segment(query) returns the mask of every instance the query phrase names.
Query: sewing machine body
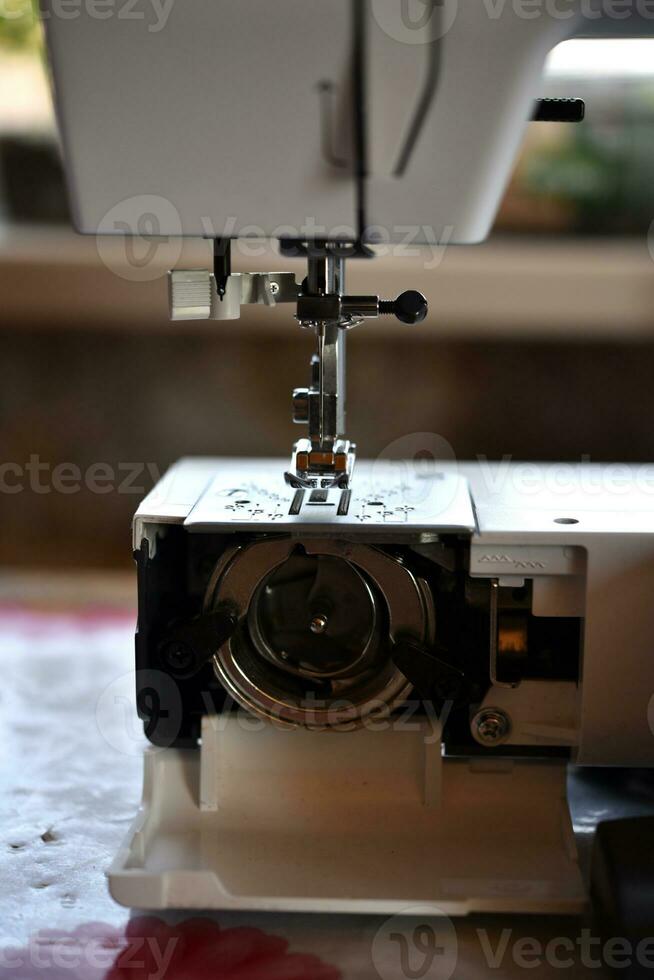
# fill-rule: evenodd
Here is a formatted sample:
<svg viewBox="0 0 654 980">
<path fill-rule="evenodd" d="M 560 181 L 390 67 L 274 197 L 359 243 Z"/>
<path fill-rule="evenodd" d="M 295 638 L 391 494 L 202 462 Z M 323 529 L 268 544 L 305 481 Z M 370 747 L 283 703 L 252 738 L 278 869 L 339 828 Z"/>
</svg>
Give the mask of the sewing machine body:
<svg viewBox="0 0 654 980">
<path fill-rule="evenodd" d="M 213 241 L 213 268 L 170 272 L 170 318 L 234 321 L 247 303 L 291 305 L 297 324 L 316 333 L 309 385 L 293 391 L 293 421 L 309 426 L 289 460 L 183 460 L 140 505 L 133 527 L 139 579 L 139 624 L 136 647 L 137 708 L 153 747 L 146 754 L 143 808 L 109 876 L 115 898 L 134 906 L 395 912 L 432 902 L 448 913 L 478 911 L 575 912 L 585 903 L 565 796 L 566 766 L 651 766 L 654 761 L 654 477 L 649 468 L 554 464 L 361 462 L 345 432 L 345 346 L 347 331 L 383 314 L 415 327 L 427 316 L 427 300 L 413 288 L 394 299 L 346 294 L 345 260 L 372 259 L 378 243 L 473 243 L 486 237 L 529 119 L 580 121 L 580 100 L 536 101 L 546 55 L 561 40 L 578 35 L 651 33 L 651 22 L 636 10 L 608 21 L 599 0 L 571 1 L 563 14 L 552 5 L 445 0 L 413 7 L 390 0 L 190 0 L 100 11 L 89 3 L 62 17 L 54 0 L 43 0 L 43 9 L 69 187 L 77 229 L 89 235 L 199 236 Z M 277 239 L 283 255 L 306 256 L 308 274 L 231 272 L 231 241 L 248 237 Z"/>
<path fill-rule="evenodd" d="M 649 466 L 477 463 L 363 463 L 359 492 L 344 517 L 330 501 L 315 505 L 306 496 L 299 513 L 289 515 L 296 494 L 279 478 L 279 461 L 187 459 L 174 466 L 139 508 L 134 525 L 140 592 L 137 688 L 157 692 L 158 720 L 146 699 L 139 702 L 149 735 L 158 746 L 147 755 L 145 804 L 126 846 L 109 874 L 113 894 L 126 904 L 373 912 L 396 911 L 431 902 L 450 915 L 474 911 L 577 912 L 586 902 L 566 800 L 567 765 L 651 766 L 654 761 L 654 661 L 651 656 L 654 610 L 648 598 L 654 588 L 654 473 Z M 359 548 L 394 554 L 423 574 L 433 596 L 447 586 L 428 571 L 446 566 L 486 599 L 472 601 L 468 612 L 487 635 L 475 648 L 483 689 L 477 702 L 429 710 L 413 690 L 393 711 L 378 710 L 357 724 L 329 726 L 315 714 L 296 727 L 233 710 L 237 700 L 220 701 L 216 665 L 178 683 L 161 659 L 161 635 L 174 612 L 201 606 L 214 566 L 234 542 L 287 541 L 291 546 L 356 561 Z M 535 650 L 526 651 L 521 678 L 502 664 L 512 645 L 493 646 L 488 630 L 516 634 L 516 607 L 500 598 L 493 623 L 489 602 L 493 588 L 506 598 L 529 591 L 529 617 L 579 639 L 573 664 L 527 666 Z M 441 601 L 436 602 L 435 631 L 448 637 L 449 656 L 466 660 L 466 614 L 454 621 L 461 630 L 459 651 Z M 496 746 L 478 739 L 474 729 L 485 710 L 508 719 L 508 731 Z M 443 549 L 457 553 L 457 563 L 444 560 Z M 165 603 L 152 603 L 152 582 Z"/>
<path fill-rule="evenodd" d="M 94 6 L 82 4 L 75 17 L 58 17 L 56 0 L 45 0 L 44 8 L 61 131 L 76 225 L 82 233 L 183 235 L 212 238 L 279 238 L 425 244 L 479 242 L 486 237 L 538 95 L 547 53 L 564 38 L 606 31 L 600 0 L 572 0 L 561 12 L 546 2 L 525 16 L 521 2 L 491 4 L 469 0 L 406 4 L 391 0 L 354 3 L 349 0 L 197 0 L 164 4 L 160 14 L 145 0 L 134 2 L 130 15 L 95 16 Z M 651 23 L 634 9 L 629 17 L 609 20 L 611 31 L 623 33 L 651 32 Z"/>
</svg>

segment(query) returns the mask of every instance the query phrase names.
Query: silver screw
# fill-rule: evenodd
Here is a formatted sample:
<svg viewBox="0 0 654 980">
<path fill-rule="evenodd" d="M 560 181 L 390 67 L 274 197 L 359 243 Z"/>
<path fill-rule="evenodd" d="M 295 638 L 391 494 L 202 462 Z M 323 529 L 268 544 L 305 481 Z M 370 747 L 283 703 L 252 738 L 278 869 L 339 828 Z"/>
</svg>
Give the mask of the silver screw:
<svg viewBox="0 0 654 980">
<path fill-rule="evenodd" d="M 272 295 L 276 295 L 278 293 L 280 288 L 278 283 L 275 281 L 271 281 L 269 285 L 270 285 L 270 291 Z"/>
<path fill-rule="evenodd" d="M 313 617 L 310 624 L 311 631 L 315 634 L 323 634 L 327 628 L 328 620 L 324 614 L 320 614 Z"/>
<path fill-rule="evenodd" d="M 486 708 L 477 713 L 473 719 L 471 727 L 473 736 L 481 744 L 487 747 L 495 746 L 503 743 L 511 733 L 511 723 L 509 718 L 501 709 L 491 708 Z"/>
</svg>

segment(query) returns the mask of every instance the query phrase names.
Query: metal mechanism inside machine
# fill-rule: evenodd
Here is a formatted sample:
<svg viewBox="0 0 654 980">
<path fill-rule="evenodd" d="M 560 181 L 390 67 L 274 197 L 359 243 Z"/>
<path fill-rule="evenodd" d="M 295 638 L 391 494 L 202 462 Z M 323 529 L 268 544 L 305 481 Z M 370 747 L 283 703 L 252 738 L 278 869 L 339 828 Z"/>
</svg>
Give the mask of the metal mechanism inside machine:
<svg viewBox="0 0 654 980">
<path fill-rule="evenodd" d="M 240 625 L 216 652 L 212 661 L 218 680 L 242 707 L 270 721 L 313 728 L 337 728 L 358 723 L 370 715 L 387 714 L 407 697 L 412 683 L 393 661 L 393 648 L 400 636 L 412 637 L 417 644 L 432 644 L 434 637 L 434 608 L 427 584 L 393 557 L 372 546 L 333 541 L 264 539 L 230 549 L 219 559 L 205 594 L 204 610 L 228 609 Z"/>
<path fill-rule="evenodd" d="M 345 379 L 346 332 L 368 318 L 391 314 L 407 325 L 421 322 L 427 314 L 427 302 L 422 294 L 413 290 L 406 291 L 393 301 L 380 300 L 376 295 L 345 295 L 345 258 L 363 254 L 353 246 L 336 243 L 294 243 L 285 247 L 307 257 L 308 275 L 299 286 L 291 273 L 240 274 L 231 272 L 230 240 L 217 239 L 214 244 L 214 270 L 175 270 L 169 274 L 171 319 L 234 319 L 239 317 L 241 305 L 251 303 L 273 306 L 279 303 L 296 303 L 296 318 L 302 327 L 315 331 L 316 349 L 311 361 L 310 385 L 293 391 L 293 421 L 308 425 L 309 435 L 295 443 L 286 480 L 294 488 L 349 488 L 353 474 L 356 446 L 347 438 Z"/>
<path fill-rule="evenodd" d="M 339 517 L 334 506 L 310 507 L 308 517 L 271 518 L 256 532 L 251 517 L 221 506 L 231 475 L 208 485 L 184 525 L 144 523 L 137 536 L 140 606 L 137 642 L 138 708 L 154 744 L 197 745 L 203 717 L 241 710 L 283 728 L 350 730 L 397 712 L 438 718 L 446 751 L 453 755 L 522 751 L 566 754 L 574 742 L 574 716 L 581 663 L 581 608 L 576 601 L 578 577 L 584 575 L 583 553 L 570 547 L 546 553 L 551 567 L 560 559 L 564 573 L 554 592 L 535 578 L 504 579 L 486 572 L 470 574 L 470 540 L 459 515 L 437 537 L 379 517 L 361 520 L 359 508 Z M 331 535 L 310 520 L 323 509 L 331 513 Z M 361 463 L 353 497 L 365 486 L 371 464 Z M 277 464 L 272 460 L 260 469 L 263 488 Z"/>
</svg>

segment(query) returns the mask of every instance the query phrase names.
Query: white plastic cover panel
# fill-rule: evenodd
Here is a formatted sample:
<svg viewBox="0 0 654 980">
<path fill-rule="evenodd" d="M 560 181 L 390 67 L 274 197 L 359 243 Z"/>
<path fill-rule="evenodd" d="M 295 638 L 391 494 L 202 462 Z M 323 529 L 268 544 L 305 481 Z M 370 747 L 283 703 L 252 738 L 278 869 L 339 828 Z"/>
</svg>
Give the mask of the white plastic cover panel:
<svg viewBox="0 0 654 980">
<path fill-rule="evenodd" d="M 402 913 L 431 902 L 449 916 L 473 911 L 579 913 L 585 899 L 565 797 L 565 765 L 525 762 L 484 765 L 449 760 L 442 765 L 438 732 L 414 719 L 408 725 L 350 732 L 283 731 L 239 717 L 204 720 L 202 751 L 154 750 L 146 755 L 144 806 L 109 874 L 111 894 L 122 904 L 145 908 L 199 908 Z"/>
<path fill-rule="evenodd" d="M 78 230 L 90 233 L 260 237 L 286 235 L 299 238 L 308 220 L 324 228 L 352 227 L 355 220 L 355 182 L 350 171 L 334 167 L 322 150 L 320 82 L 332 82 L 340 105 L 350 103 L 352 27 L 351 0 L 138 0 L 122 4 L 80 4 L 63 17 L 57 0 L 44 0 L 44 13 L 66 162 Z M 337 152 L 349 155 L 350 124 L 344 116 L 338 118 Z"/>
</svg>

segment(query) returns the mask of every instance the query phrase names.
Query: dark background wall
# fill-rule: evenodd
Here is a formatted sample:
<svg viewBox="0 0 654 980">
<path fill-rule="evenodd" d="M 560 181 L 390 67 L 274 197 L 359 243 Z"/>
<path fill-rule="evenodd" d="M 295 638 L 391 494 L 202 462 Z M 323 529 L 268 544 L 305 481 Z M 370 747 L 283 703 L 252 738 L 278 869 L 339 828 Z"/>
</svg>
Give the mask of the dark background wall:
<svg viewBox="0 0 654 980">
<path fill-rule="evenodd" d="M 183 454 L 288 455 L 292 442 L 304 431 L 290 423 L 291 388 L 305 383 L 312 339 L 289 326 L 288 336 L 257 334 L 239 338 L 236 329 L 213 334 L 120 332 L 95 326 L 92 330 L 8 329 L 0 333 L 0 412 L 2 420 L 1 462 L 24 466 L 34 455 L 41 466 L 36 489 L 28 472 L 5 471 L 0 501 L 0 564 L 127 566 L 130 560 L 130 520 L 141 494 L 120 486 L 128 475 L 128 464 L 140 464 L 134 487 L 148 490 L 154 475 Z M 446 439 L 460 460 L 482 454 L 495 458 L 509 454 L 518 459 L 651 460 L 654 455 L 652 408 L 654 401 L 654 342 L 567 342 L 415 340 L 382 340 L 364 328 L 350 335 L 348 368 L 349 430 L 364 457 L 378 455 L 392 441 L 414 432 L 433 432 Z M 116 475 L 110 492 L 96 493 L 83 484 L 77 492 L 62 493 L 51 486 L 52 469 L 63 462 L 77 465 L 83 476 L 91 465 L 108 463 Z M 22 482 L 21 492 L 5 492 Z"/>
</svg>

